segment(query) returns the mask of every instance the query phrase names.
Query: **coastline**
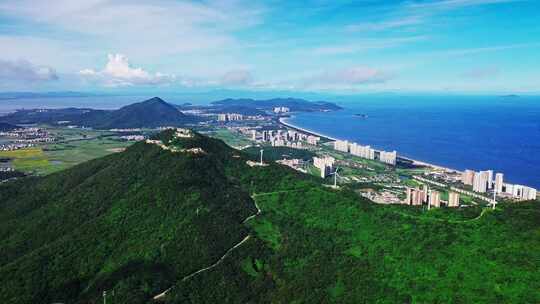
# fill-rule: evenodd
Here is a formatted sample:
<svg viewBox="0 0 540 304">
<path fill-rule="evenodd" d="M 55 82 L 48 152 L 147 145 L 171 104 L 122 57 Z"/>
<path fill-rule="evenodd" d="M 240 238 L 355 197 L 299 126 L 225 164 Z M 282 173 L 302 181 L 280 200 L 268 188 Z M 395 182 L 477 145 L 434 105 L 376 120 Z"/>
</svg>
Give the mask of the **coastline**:
<svg viewBox="0 0 540 304">
<path fill-rule="evenodd" d="M 286 121 L 287 117 L 282 117 L 278 119 L 279 123 L 289 128 L 304 132 L 313 135 L 329 140 L 333 141 L 342 140 L 342 139 L 335 138 L 315 131 L 306 129 L 290 123 L 290 122 Z M 462 171 L 434 164 L 419 160 L 414 159 L 409 157 L 400 156 L 398 152 L 398 157 L 405 160 L 412 161 L 414 165 L 429 167 L 437 170 L 441 170 L 447 172 L 451 172 L 462 173 Z M 375 151 L 380 152 L 380 150 L 375 149 Z"/>
<path fill-rule="evenodd" d="M 286 121 L 287 117 L 280 117 L 278 120 L 280 124 L 281 124 L 289 128 L 304 132 L 305 133 L 309 133 L 307 134 L 313 135 L 329 140 L 333 141 L 340 140 L 318 132 L 306 129 L 292 124 Z"/>
</svg>

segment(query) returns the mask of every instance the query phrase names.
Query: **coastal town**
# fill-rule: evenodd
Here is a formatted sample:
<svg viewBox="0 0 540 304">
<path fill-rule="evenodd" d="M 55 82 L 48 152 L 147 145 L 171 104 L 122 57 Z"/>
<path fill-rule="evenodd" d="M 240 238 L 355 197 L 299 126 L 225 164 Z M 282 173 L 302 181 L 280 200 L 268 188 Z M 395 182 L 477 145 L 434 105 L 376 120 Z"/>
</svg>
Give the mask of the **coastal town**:
<svg viewBox="0 0 540 304">
<path fill-rule="evenodd" d="M 371 146 L 333 138 L 292 125 L 287 120 L 294 114 L 288 106 L 277 106 L 269 110 L 255 113 L 209 111 L 204 108 L 189 108 L 182 111 L 205 119 L 192 129 L 223 140 L 235 148 L 241 150 L 254 148 L 261 151 L 261 162 L 252 162 L 256 165 L 262 164 L 262 153 L 270 154 L 273 150 L 285 151 L 273 161 L 304 173 L 314 175 L 326 180 L 331 187 L 350 186 L 360 195 L 380 204 L 401 204 L 431 208 L 449 207 L 453 208 L 480 205 L 494 206 L 501 201 L 524 201 L 537 199 L 537 190 L 531 187 L 506 182 L 503 174 L 488 170 L 476 172 L 472 170 L 459 171 L 410 159 L 399 155 L 397 151 L 378 150 Z M 38 146 L 45 147 L 65 139 L 57 132 L 49 132 L 46 126 L 29 126 L 0 133 L 0 138 L 4 139 L 4 143 L 0 145 L 0 151 L 11 151 L 22 150 Z M 130 128 L 113 128 L 100 135 L 125 143 L 144 141 L 154 143 L 148 136 L 172 127 L 164 126 L 154 129 Z M 83 133 L 94 131 L 84 126 L 65 125 L 64 129 Z M 95 135 L 81 135 L 74 140 L 98 138 Z M 305 151 L 310 157 L 295 157 L 296 151 Z M 2 170 L 16 170 L 11 166 L 6 166 L 5 161 Z M 111 151 L 121 151 L 121 148 L 112 148 Z"/>
<path fill-rule="evenodd" d="M 331 185 L 351 185 L 358 189 L 359 194 L 377 203 L 386 204 L 402 204 L 416 206 L 424 206 L 428 209 L 444 207 L 454 208 L 475 205 L 488 205 L 493 207 L 500 201 L 525 201 L 537 199 L 537 190 L 531 187 L 505 182 L 503 173 L 495 173 L 491 170 L 476 172 L 469 170 L 461 171 L 430 164 L 399 156 L 397 151 L 378 150 L 370 146 L 332 138 L 287 123 L 290 112 L 286 107 L 276 107 L 273 112 L 274 116 L 270 119 L 258 117 L 246 117 L 236 113 L 218 113 L 216 128 L 228 130 L 230 134 L 246 140 L 245 145 L 236 148 L 258 147 L 263 150 L 278 147 L 307 150 L 315 154 L 310 160 L 291 158 L 286 155 L 276 161 L 301 172 L 312 174 L 328 180 Z M 259 124 L 252 126 L 253 119 L 258 120 Z"/>
</svg>

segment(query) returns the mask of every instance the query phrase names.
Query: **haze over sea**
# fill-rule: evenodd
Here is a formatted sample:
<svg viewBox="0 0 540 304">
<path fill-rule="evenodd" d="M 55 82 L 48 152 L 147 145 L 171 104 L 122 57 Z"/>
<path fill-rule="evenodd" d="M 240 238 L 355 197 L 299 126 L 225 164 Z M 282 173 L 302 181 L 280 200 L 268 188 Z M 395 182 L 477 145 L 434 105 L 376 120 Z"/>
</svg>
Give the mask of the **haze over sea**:
<svg viewBox="0 0 540 304">
<path fill-rule="evenodd" d="M 338 102 L 345 110 L 328 113 L 299 113 L 287 120 L 291 124 L 335 138 L 348 140 L 386 150 L 397 150 L 399 155 L 459 170 L 469 169 L 480 170 L 490 169 L 504 173 L 506 182 L 522 184 L 540 188 L 540 97 L 526 96 L 515 97 L 427 96 L 416 97 L 408 96 L 371 96 Z M 353 114 L 366 114 L 369 118 L 363 119 Z"/>
</svg>

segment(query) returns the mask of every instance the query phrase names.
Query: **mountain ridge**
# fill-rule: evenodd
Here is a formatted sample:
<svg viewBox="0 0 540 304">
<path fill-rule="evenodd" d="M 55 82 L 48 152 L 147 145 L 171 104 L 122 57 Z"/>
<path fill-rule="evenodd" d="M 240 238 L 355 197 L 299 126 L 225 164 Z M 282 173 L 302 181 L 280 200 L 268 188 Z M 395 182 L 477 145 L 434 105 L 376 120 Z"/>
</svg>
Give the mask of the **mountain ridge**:
<svg viewBox="0 0 540 304">
<path fill-rule="evenodd" d="M 29 124 L 36 123 L 42 123 L 57 124 L 60 122 L 66 122 L 72 124 L 99 129 L 126 128 L 140 128 L 144 127 L 153 128 L 165 126 L 180 126 L 200 122 L 199 118 L 181 113 L 178 108 L 166 102 L 158 97 L 154 97 L 145 101 L 132 104 L 123 107 L 117 110 L 100 110 L 80 108 L 70 108 L 58 109 L 20 110 L 16 112 L 0 118 L 0 120 L 9 123 Z"/>
</svg>

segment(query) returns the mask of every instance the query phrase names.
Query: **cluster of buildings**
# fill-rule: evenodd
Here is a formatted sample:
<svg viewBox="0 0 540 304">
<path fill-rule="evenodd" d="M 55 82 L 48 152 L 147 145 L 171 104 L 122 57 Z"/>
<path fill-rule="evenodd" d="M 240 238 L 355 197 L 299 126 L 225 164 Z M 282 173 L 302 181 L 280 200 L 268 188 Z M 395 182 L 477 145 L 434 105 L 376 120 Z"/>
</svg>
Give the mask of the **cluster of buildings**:
<svg viewBox="0 0 540 304">
<path fill-rule="evenodd" d="M 217 120 L 221 122 L 236 121 L 240 121 L 244 120 L 244 115 L 235 113 L 224 113 L 222 114 L 218 114 Z"/>
<path fill-rule="evenodd" d="M 146 139 L 147 138 L 143 135 L 127 135 L 123 136 L 120 136 L 121 139 L 128 141 L 142 141 Z"/>
<path fill-rule="evenodd" d="M 308 172 L 303 168 L 305 162 L 303 160 L 299 159 L 281 159 L 283 160 L 278 160 L 275 162 L 284 165 L 301 172 L 306 173 Z"/>
<path fill-rule="evenodd" d="M 462 173 L 461 182 L 465 185 L 473 186 L 473 191 L 480 193 L 486 193 L 489 191 L 493 192 L 497 195 L 504 197 L 504 196 L 519 200 L 535 200 L 537 196 L 537 190 L 533 188 L 522 185 L 504 183 L 504 173 L 496 173 L 495 175 L 493 170 L 488 170 L 476 172 L 472 170 L 466 170 Z"/>
<path fill-rule="evenodd" d="M 246 115 L 235 113 L 219 113 L 221 114 L 217 114 L 217 121 L 220 122 L 244 121 L 246 120 L 250 121 L 255 120 L 264 120 L 265 118 L 264 116 L 258 115 L 254 116 L 250 115 Z"/>
<path fill-rule="evenodd" d="M 321 157 L 313 157 L 313 162 L 314 166 L 318 168 L 320 171 L 322 179 L 334 173 L 334 168 L 335 158 L 328 156 L 323 156 Z"/>
<path fill-rule="evenodd" d="M 21 128 L 15 130 L 4 132 L 0 132 L 0 137 L 5 137 L 17 139 L 21 141 L 24 140 L 29 142 L 34 141 L 41 141 L 43 142 L 49 140 L 54 142 L 54 138 L 46 130 L 39 128 Z"/>
<path fill-rule="evenodd" d="M 338 140 L 334 142 L 334 149 L 337 151 L 353 154 L 352 155 L 368 159 L 373 160 L 377 159 L 375 150 L 369 146 L 363 146 L 356 143 L 350 143 L 347 141 Z M 397 151 L 389 152 L 385 151 L 381 151 L 377 154 L 379 154 L 378 160 L 384 163 L 395 166 L 397 161 Z"/>
<path fill-rule="evenodd" d="M 28 148 L 34 147 L 36 145 L 29 143 L 11 143 L 7 144 L 0 144 L 0 151 L 13 151 Z"/>
<path fill-rule="evenodd" d="M 279 107 L 274 107 L 273 112 L 277 114 L 282 113 L 286 113 L 290 112 L 290 109 L 288 107 L 284 107 L 283 106 Z"/>
<path fill-rule="evenodd" d="M 296 148 L 303 148 L 303 143 L 316 146 L 320 142 L 320 137 L 315 136 L 307 134 L 293 130 L 264 130 L 259 132 L 254 129 L 250 129 L 250 138 L 255 141 L 257 141 L 269 143 L 273 146 L 284 146 Z"/>
<path fill-rule="evenodd" d="M 432 190 L 431 191 L 427 185 L 423 185 L 422 189 L 416 188 L 406 188 L 406 198 L 402 203 L 408 205 L 419 206 L 427 203 L 429 209 L 432 207 L 437 208 L 441 207 L 442 203 L 445 203 L 447 207 L 459 207 L 460 203 L 460 197 L 459 193 L 453 192 L 449 192 L 448 198 L 447 202 L 441 200 L 441 193 L 438 191 Z"/>
<path fill-rule="evenodd" d="M 39 143 L 45 143 L 54 142 L 56 139 L 50 133 L 43 129 L 39 128 L 22 128 L 14 130 L 5 132 L 0 132 L 0 137 L 5 137 L 9 139 L 9 143 L 4 144 L 0 145 L 0 151 L 11 151 L 33 147 Z"/>
</svg>

